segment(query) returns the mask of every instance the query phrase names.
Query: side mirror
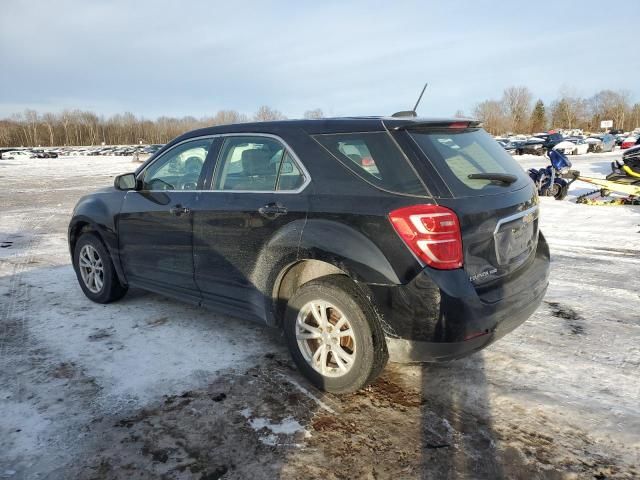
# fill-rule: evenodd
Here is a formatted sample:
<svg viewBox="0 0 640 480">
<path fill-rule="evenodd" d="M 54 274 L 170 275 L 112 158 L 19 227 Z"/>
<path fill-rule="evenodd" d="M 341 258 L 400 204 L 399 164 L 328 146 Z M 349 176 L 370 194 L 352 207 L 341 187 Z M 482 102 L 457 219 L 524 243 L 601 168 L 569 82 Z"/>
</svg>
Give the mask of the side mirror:
<svg viewBox="0 0 640 480">
<path fill-rule="evenodd" d="M 114 187 L 118 190 L 126 191 L 129 190 L 136 190 L 137 184 L 136 178 L 134 173 L 127 173 L 115 177 L 114 183 Z"/>
</svg>

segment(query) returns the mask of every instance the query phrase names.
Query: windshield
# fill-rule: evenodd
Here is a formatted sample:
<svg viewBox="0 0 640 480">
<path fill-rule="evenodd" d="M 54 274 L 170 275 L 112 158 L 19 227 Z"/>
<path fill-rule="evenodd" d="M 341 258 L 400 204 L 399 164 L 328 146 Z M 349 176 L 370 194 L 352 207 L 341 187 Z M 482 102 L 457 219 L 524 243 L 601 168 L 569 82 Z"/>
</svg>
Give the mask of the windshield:
<svg viewBox="0 0 640 480">
<path fill-rule="evenodd" d="M 448 185 L 454 196 L 476 196 L 499 193 L 522 188 L 529 180 L 527 175 L 517 162 L 487 133 L 481 129 L 469 129 L 460 131 L 450 130 L 431 131 L 427 130 L 410 131 L 410 135 L 425 155 L 425 161 L 430 161 Z M 489 173 L 515 175 L 517 180 L 508 186 L 501 182 L 485 178 L 469 178 L 469 174 L 483 174 Z"/>
</svg>

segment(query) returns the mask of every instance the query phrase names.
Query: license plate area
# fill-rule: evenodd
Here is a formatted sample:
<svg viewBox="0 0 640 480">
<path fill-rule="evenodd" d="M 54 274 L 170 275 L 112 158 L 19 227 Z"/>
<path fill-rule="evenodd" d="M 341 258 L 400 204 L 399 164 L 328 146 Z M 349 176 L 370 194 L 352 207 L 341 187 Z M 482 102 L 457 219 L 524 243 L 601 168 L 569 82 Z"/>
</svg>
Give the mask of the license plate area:
<svg viewBox="0 0 640 480">
<path fill-rule="evenodd" d="M 538 234 L 538 209 L 536 208 L 510 216 L 500 220 L 497 225 L 494 234 L 495 249 L 498 265 L 503 266 L 528 257 L 536 249 Z"/>
</svg>

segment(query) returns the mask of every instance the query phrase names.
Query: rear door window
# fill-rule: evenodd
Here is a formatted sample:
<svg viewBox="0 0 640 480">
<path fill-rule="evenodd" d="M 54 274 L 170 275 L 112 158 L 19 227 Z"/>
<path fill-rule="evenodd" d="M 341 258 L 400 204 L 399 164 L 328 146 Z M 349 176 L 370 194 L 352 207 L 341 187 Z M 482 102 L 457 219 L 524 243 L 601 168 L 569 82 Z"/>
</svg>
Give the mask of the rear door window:
<svg viewBox="0 0 640 480">
<path fill-rule="evenodd" d="M 302 187 L 305 181 L 305 176 L 283 144 L 274 138 L 259 136 L 234 136 L 226 139 L 221 151 L 213 183 L 213 190 L 230 190 L 254 192 L 259 191 L 294 191 Z"/>
<path fill-rule="evenodd" d="M 339 161 L 346 167 L 361 178 L 379 188 L 396 193 L 424 196 L 428 195 L 426 189 L 409 163 L 397 146 L 386 132 L 367 132 L 363 133 L 346 133 L 317 135 L 313 138 L 333 155 Z"/>
<path fill-rule="evenodd" d="M 433 166 L 443 178 L 455 196 L 478 196 L 515 190 L 524 187 L 529 180 L 527 175 L 517 162 L 487 133 L 483 129 L 430 131 L 426 130 L 410 130 L 410 135 L 425 155 L 424 161 L 430 161 Z M 470 179 L 469 175 L 475 173 L 494 173 L 515 175 L 517 180 L 509 185 L 486 179 Z"/>
</svg>

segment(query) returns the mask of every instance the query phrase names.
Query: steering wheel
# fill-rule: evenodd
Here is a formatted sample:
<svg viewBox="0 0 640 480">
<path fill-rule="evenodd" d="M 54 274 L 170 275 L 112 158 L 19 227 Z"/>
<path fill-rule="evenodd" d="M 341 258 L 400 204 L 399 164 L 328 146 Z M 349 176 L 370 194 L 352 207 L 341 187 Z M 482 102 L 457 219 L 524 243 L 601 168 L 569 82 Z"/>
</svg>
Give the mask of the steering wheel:
<svg viewBox="0 0 640 480">
<path fill-rule="evenodd" d="M 181 184 L 179 188 L 183 190 L 196 190 L 198 181 L 199 175 L 187 175 L 181 179 Z"/>
</svg>

